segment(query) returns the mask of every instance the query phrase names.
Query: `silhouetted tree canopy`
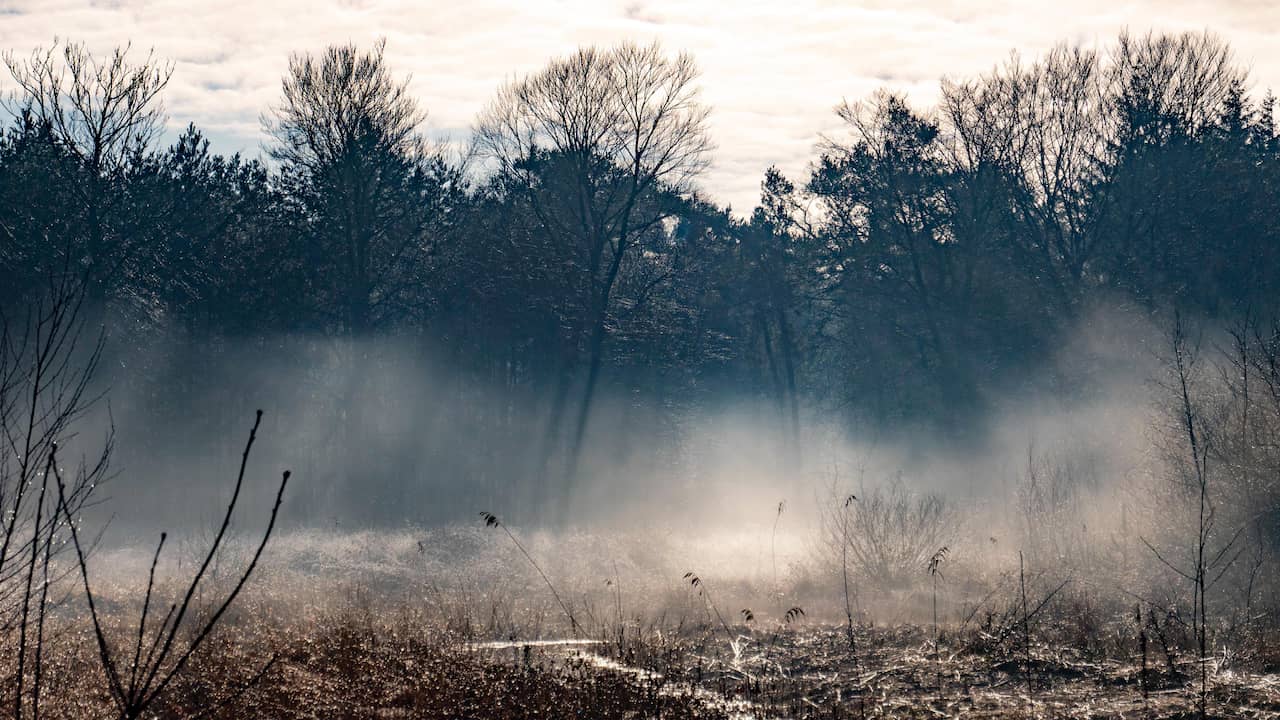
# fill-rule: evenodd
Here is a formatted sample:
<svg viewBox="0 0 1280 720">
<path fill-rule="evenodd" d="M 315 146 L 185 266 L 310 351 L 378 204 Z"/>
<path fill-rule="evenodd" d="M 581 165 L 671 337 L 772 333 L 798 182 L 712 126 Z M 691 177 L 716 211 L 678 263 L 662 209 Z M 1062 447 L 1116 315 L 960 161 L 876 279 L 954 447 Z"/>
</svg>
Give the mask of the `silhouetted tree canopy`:
<svg viewBox="0 0 1280 720">
<path fill-rule="evenodd" d="M 714 148 L 692 58 L 632 44 L 581 50 L 501 87 L 477 121 L 465 167 L 424 138 L 425 111 L 376 46 L 341 45 L 292 56 L 278 103 L 264 113 L 268 161 L 219 155 L 194 125 L 161 144 L 169 64 L 122 49 L 98 59 L 76 43 L 5 58 L 13 80 L 9 123 L 0 135 L 0 309 L 19 317 L 48 277 L 70 267 L 87 283 L 95 317 L 112 328 L 108 359 L 149 352 L 120 382 L 182 422 L 227 425 L 247 412 L 242 397 L 190 403 L 234 357 L 236 342 L 273 349 L 295 340 L 313 351 L 298 379 L 335 418 L 333 439 L 317 449 L 317 462 L 342 456 L 345 442 L 380 448 L 395 413 L 411 413 L 421 427 L 449 426 L 519 452 L 538 478 L 501 477 L 494 457 L 466 458 L 457 467 L 421 469 L 472 479 L 479 493 L 524 482 L 549 495 L 552 475 L 572 479 L 584 443 L 624 449 L 635 427 L 675 427 L 691 410 L 731 399 L 759 400 L 796 439 L 808 413 L 831 413 L 889 430 L 926 424 L 963 438 L 992 398 L 1005 391 L 1088 392 L 1088 378 L 1065 376 L 1047 362 L 1094 309 L 1115 306 L 1159 316 L 1175 310 L 1214 319 L 1273 317 L 1280 286 L 1280 155 L 1270 94 L 1258 99 L 1224 41 L 1202 34 L 1123 36 L 1103 51 L 1063 45 L 1036 59 L 1012 58 L 977 77 L 947 79 L 936 108 L 916 107 L 889 90 L 837 108 L 842 129 L 823 140 L 805 178 L 765 171 L 759 207 L 739 218 L 706 197 L 695 184 Z M 374 383 L 384 357 L 354 340 L 394 340 L 396 350 L 448 368 L 458 382 L 445 387 L 471 414 L 442 419 L 423 398 L 380 394 Z M 516 420 L 518 407 L 545 420 L 537 437 Z M 480 386 L 503 401 L 466 404 Z M 337 392 L 316 378 L 333 371 L 344 379 Z M 595 424 L 601 402 L 626 407 Z"/>
</svg>

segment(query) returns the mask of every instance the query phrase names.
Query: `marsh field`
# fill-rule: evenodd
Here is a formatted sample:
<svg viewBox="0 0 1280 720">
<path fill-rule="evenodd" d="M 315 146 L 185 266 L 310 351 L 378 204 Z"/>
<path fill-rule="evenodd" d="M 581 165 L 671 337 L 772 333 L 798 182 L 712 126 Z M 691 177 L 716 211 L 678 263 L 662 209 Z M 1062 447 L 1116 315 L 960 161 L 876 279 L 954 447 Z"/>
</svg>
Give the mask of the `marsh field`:
<svg viewBox="0 0 1280 720">
<path fill-rule="evenodd" d="M 965 556 L 962 541 L 943 559 L 935 626 L 928 562 L 913 569 L 919 577 L 890 590 L 851 576 L 852 625 L 844 614 L 841 574 L 806 545 L 787 538 L 776 583 L 770 568 L 767 527 L 756 537 L 726 535 L 691 538 L 534 533 L 520 540 L 553 582 L 568 613 L 524 554 L 483 520 L 474 527 L 429 531 L 360 532 L 302 531 L 279 534 L 252 584 L 149 713 L 164 717 L 469 717 L 482 718 L 654 717 L 743 718 L 792 717 L 1199 717 L 1274 717 L 1280 710 L 1277 645 L 1270 599 L 1260 590 L 1249 616 L 1225 596 L 1217 607 L 1203 708 L 1194 630 L 1167 596 L 1125 592 L 1120 578 L 1080 572 L 1056 562 L 1050 569 L 999 561 L 984 547 L 981 561 Z M 113 701 L 82 615 L 54 616 L 49 617 L 43 711 L 53 717 L 112 716 Z M 101 553 L 95 598 L 108 638 L 134 638 L 149 554 L 135 550 Z M 230 544 L 194 608 L 197 629 L 253 548 Z M 686 578 L 679 568 L 696 558 L 718 572 Z M 172 562 L 174 578 L 194 569 L 189 558 Z"/>
</svg>

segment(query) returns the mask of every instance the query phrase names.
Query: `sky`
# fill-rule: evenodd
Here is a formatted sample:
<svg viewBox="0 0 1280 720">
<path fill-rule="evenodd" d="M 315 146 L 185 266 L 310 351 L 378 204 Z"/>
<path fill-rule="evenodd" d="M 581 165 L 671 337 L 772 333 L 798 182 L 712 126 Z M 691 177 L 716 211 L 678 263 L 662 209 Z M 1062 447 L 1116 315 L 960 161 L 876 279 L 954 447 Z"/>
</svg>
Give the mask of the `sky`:
<svg viewBox="0 0 1280 720">
<path fill-rule="evenodd" d="M 193 122 L 208 134 L 217 152 L 264 155 L 260 118 L 277 100 L 290 52 L 322 50 L 329 43 L 387 41 L 386 56 L 395 72 L 412 77 L 410 88 L 429 115 L 424 131 L 440 142 L 464 146 L 474 119 L 499 86 L 583 45 L 658 40 L 668 52 L 689 51 L 699 63 L 704 101 L 713 108 L 710 125 L 717 147 L 713 165 L 699 183 L 708 196 L 745 214 L 756 204 L 764 169 L 777 164 L 790 178 L 802 181 L 821 135 L 840 131 L 832 109 L 843 100 L 857 101 L 884 87 L 905 92 L 916 107 L 930 107 L 943 77 L 968 77 L 988 70 L 1015 51 L 1030 59 L 1063 41 L 1091 46 L 1108 46 L 1121 30 L 1213 31 L 1228 41 L 1251 74 L 1256 93 L 1280 86 L 1280 51 L 1274 48 L 1280 25 L 1280 2 L 1269 0 L 1080 0 L 1046 3 L 991 0 L 825 2 L 821 0 L 740 0 L 716 2 L 641 0 L 531 0 L 504 3 L 487 0 L 89 0 L 0 0 L 0 48 L 26 53 L 57 38 L 81 41 L 97 53 L 131 41 L 139 58 L 149 49 L 174 62 L 174 75 L 163 99 L 174 132 Z"/>
</svg>

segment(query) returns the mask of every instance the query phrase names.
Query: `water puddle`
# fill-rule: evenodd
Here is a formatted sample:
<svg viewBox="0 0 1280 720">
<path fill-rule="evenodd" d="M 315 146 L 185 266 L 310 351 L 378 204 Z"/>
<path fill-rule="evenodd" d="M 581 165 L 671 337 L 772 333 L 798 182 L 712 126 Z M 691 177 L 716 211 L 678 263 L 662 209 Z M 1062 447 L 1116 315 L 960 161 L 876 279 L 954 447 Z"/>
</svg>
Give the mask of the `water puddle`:
<svg viewBox="0 0 1280 720">
<path fill-rule="evenodd" d="M 605 644 L 602 640 L 552 639 L 548 640 L 521 640 L 480 642 L 470 643 L 469 647 L 476 650 L 513 650 L 516 663 L 520 661 L 520 656 L 535 649 L 556 651 L 562 660 L 581 662 L 591 667 L 627 676 L 642 683 L 655 686 L 659 695 L 670 697 L 693 697 L 708 706 L 723 710 L 734 720 L 756 720 L 762 716 L 760 708 L 754 703 L 739 698 L 727 698 L 716 692 L 685 682 L 667 681 L 662 673 L 622 663 L 613 658 L 591 651 L 590 647 Z"/>
<path fill-rule="evenodd" d="M 602 640 L 572 639 L 541 639 L 539 640 L 516 640 L 475 642 L 467 644 L 469 648 L 479 650 L 494 650 L 521 649 L 525 647 L 536 648 L 546 648 L 584 646 L 603 644 Z"/>
</svg>

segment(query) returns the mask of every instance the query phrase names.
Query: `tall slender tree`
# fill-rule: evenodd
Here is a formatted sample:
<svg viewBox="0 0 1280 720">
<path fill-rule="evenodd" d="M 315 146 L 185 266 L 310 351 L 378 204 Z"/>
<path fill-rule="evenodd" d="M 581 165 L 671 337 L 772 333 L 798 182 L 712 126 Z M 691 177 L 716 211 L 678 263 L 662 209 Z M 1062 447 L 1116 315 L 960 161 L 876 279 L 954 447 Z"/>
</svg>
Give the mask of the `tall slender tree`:
<svg viewBox="0 0 1280 720">
<path fill-rule="evenodd" d="M 552 442 L 558 436 L 572 376 L 578 367 L 578 343 L 585 347 L 585 378 L 570 436 L 566 476 L 574 477 L 600 376 L 606 341 L 610 333 L 613 293 L 628 258 L 636 252 L 641 238 L 661 227 L 674 211 L 663 195 L 687 196 L 693 192 L 692 180 L 707 166 L 712 145 L 706 127 L 709 109 L 700 102 L 696 66 L 688 54 L 667 58 L 658 45 L 640 46 L 627 42 L 612 49 L 586 48 L 549 64 L 545 69 L 504 86 L 480 118 L 476 130 L 477 149 L 513 181 L 537 217 L 541 230 L 555 243 L 566 247 L 579 278 L 560 387 L 554 400 L 547 435 Z"/>
</svg>

